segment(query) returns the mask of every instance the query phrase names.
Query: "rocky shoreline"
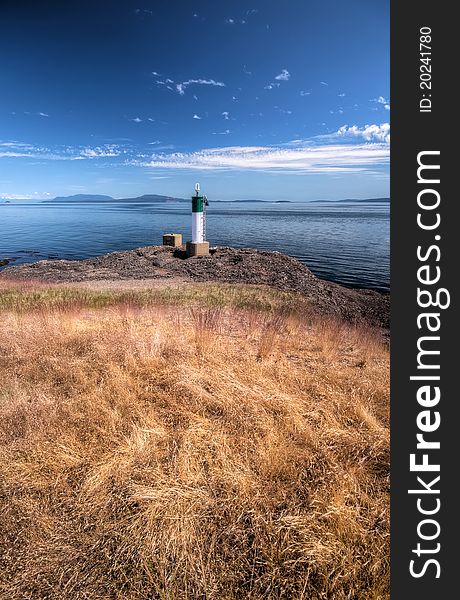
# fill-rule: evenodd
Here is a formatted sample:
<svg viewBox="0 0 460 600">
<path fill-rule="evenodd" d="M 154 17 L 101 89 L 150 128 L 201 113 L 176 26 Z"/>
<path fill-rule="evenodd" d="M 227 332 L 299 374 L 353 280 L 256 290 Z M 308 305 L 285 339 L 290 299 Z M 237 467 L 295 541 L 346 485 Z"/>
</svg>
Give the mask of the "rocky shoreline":
<svg viewBox="0 0 460 600">
<path fill-rule="evenodd" d="M 8 267 L 0 272 L 0 279 L 33 280 L 55 284 L 86 283 L 103 281 L 122 282 L 133 280 L 173 282 L 187 282 L 202 283 L 206 282 L 263 285 L 286 291 L 299 292 L 309 299 L 317 311 L 323 314 L 334 314 L 352 322 L 366 322 L 387 329 L 389 325 L 390 296 L 373 290 L 351 289 L 318 278 L 303 264 L 298 260 L 278 252 L 261 251 L 250 248 L 241 249 L 226 247 L 213 248 L 209 256 L 187 258 L 184 249 L 164 246 L 147 246 L 130 251 L 116 252 L 83 260 L 44 260 L 34 263 Z"/>
</svg>

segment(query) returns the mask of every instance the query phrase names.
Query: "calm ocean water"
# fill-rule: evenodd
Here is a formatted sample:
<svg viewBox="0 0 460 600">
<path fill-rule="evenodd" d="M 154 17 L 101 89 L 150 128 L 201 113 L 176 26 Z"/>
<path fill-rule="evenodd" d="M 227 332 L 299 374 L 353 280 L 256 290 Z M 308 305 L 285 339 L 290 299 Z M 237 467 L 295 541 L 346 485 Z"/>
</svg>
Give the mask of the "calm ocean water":
<svg viewBox="0 0 460 600">
<path fill-rule="evenodd" d="M 317 276 L 353 287 L 365 287 L 383 290 L 389 290 L 389 204 L 339 203 L 251 203 L 211 202 L 207 218 L 207 237 L 212 245 L 221 245 L 276 250 L 301 259 Z M 190 204 L 183 202 L 173 202 L 159 205 L 148 201 L 127 202 L 121 201 L 77 203 L 73 202 L 43 203 L 39 201 L 13 201 L 9 204 L 0 204 L 0 258 L 14 258 L 13 264 L 32 262 L 45 258 L 80 259 L 119 250 L 133 249 L 140 246 L 161 244 L 161 234 L 169 232 L 183 233 L 185 240 L 190 238 Z"/>
</svg>

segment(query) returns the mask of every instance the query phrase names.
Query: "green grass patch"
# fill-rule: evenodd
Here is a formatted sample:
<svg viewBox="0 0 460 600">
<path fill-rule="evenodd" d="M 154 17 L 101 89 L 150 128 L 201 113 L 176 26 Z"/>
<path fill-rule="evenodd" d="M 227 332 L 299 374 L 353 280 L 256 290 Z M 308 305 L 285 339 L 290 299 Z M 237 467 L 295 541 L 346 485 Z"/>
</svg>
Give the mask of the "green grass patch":
<svg viewBox="0 0 460 600">
<path fill-rule="evenodd" d="M 250 309 L 265 312 L 304 312 L 309 308 L 309 302 L 299 293 L 281 291 L 266 287 L 244 285 L 214 284 L 186 285 L 181 287 L 135 290 L 95 290 L 79 288 L 44 286 L 33 287 L 29 285 L 12 284 L 0 288 L 0 311 L 28 312 L 34 310 L 62 310 L 84 308 L 98 309 L 123 304 L 136 306 L 167 305 L 198 305 L 216 307 L 230 307 L 242 309 Z"/>
</svg>

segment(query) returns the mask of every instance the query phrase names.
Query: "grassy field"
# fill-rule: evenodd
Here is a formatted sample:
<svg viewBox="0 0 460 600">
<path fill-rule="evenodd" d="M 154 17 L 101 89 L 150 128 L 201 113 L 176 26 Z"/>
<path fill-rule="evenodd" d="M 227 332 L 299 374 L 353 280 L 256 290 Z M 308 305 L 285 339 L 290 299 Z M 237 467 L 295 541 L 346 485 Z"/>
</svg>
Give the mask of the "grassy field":
<svg viewBox="0 0 460 600">
<path fill-rule="evenodd" d="M 318 316 L 302 297 L 267 289 L 210 285 L 134 292 L 94 291 L 2 282 L 0 286 L 0 466 L 0 599 L 238 600 L 242 599 L 373 600 L 389 598 L 389 355 L 378 331 Z"/>
</svg>

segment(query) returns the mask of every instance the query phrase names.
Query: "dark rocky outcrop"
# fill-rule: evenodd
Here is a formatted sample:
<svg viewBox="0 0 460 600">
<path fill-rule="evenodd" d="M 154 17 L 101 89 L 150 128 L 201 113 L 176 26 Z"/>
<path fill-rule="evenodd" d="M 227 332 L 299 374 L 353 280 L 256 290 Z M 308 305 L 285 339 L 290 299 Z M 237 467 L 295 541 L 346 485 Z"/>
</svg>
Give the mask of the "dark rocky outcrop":
<svg viewBox="0 0 460 600">
<path fill-rule="evenodd" d="M 278 289 L 299 292 L 309 299 L 318 311 L 325 314 L 336 314 L 350 321 L 367 321 L 385 328 L 389 327 L 389 295 L 370 290 L 350 289 L 318 278 L 303 264 L 298 260 L 278 252 L 220 247 L 212 249 L 210 256 L 187 258 L 183 249 L 163 246 L 148 246 L 130 251 L 116 252 L 80 261 L 58 260 L 44 260 L 34 263 L 9 267 L 0 273 L 0 278 L 36 280 L 57 283 L 109 280 L 165 280 L 172 279 L 196 282 L 219 282 L 270 286 Z"/>
</svg>

